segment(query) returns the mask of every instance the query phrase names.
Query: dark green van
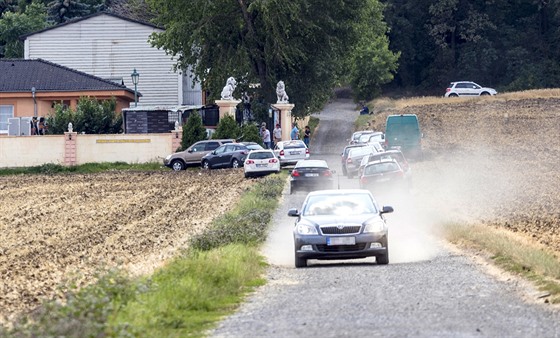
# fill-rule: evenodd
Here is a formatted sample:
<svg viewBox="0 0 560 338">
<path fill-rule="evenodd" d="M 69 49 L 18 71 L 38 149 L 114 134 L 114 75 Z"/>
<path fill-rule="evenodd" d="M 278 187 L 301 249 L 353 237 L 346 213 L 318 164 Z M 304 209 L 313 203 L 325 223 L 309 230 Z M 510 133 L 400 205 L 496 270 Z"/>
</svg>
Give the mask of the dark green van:
<svg viewBox="0 0 560 338">
<path fill-rule="evenodd" d="M 422 151 L 421 142 L 422 136 L 417 115 L 413 114 L 401 114 L 399 115 L 392 115 L 388 116 L 386 122 L 385 139 L 386 149 L 400 149 L 406 157 L 417 159 L 422 159 Z"/>
</svg>

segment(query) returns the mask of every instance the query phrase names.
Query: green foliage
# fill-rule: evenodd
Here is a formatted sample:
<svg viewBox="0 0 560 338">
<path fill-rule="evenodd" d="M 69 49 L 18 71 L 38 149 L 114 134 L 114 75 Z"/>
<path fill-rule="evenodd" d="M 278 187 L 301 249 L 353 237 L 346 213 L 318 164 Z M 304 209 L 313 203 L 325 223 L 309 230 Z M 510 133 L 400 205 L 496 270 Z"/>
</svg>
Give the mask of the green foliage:
<svg viewBox="0 0 560 338">
<path fill-rule="evenodd" d="M 4 45 L 3 52 L 3 56 L 7 58 L 24 58 L 24 48 L 23 41 L 19 39 L 22 35 L 43 29 L 48 27 L 47 17 L 45 13 L 46 9 L 42 3 L 34 2 L 25 8 L 25 11 L 20 13 L 5 11 L 0 19 L 0 45 Z"/>
<path fill-rule="evenodd" d="M 229 115 L 225 115 L 224 117 L 220 119 L 215 132 L 212 137 L 214 139 L 237 139 L 240 137 L 241 133 L 240 127 L 237 124 L 233 116 Z"/>
<path fill-rule="evenodd" d="M 100 101 L 94 98 L 83 97 L 79 99 L 75 112 L 70 108 L 66 108 L 60 105 L 56 105 L 53 113 L 47 117 L 47 124 L 49 127 L 49 133 L 54 134 L 63 134 L 68 128 L 68 123 L 72 122 L 73 126 L 73 130 L 80 133 L 84 132 L 87 134 L 112 134 L 122 132 L 122 115 L 116 111 L 116 99 Z"/>
<path fill-rule="evenodd" d="M 182 150 L 186 149 L 193 144 L 199 141 L 204 140 L 207 138 L 206 128 L 204 127 L 202 119 L 200 115 L 197 111 L 190 112 L 190 114 L 185 125 L 183 126 L 181 146 Z"/>
<path fill-rule="evenodd" d="M 259 134 L 259 128 L 256 124 L 248 123 L 241 126 L 241 135 L 240 137 L 241 141 L 254 142 L 259 143 L 262 147 L 263 143 L 262 139 Z"/>
<path fill-rule="evenodd" d="M 281 175 L 270 175 L 260 180 L 257 186 L 244 196 L 234 210 L 216 219 L 208 231 L 193 237 L 190 242 L 190 247 L 199 250 L 208 250 L 233 243 L 258 244 L 265 240 L 268 228 L 268 224 L 276 207 L 278 198 L 281 194 L 285 183 L 285 176 Z"/>
<path fill-rule="evenodd" d="M 104 1 L 100 0 L 96 1 L 64 0 L 53 0 L 48 3 L 48 14 L 51 21 L 57 24 L 63 23 L 73 18 L 85 16 L 92 14 L 102 9 Z"/>
<path fill-rule="evenodd" d="M 153 34 L 151 41 L 159 48 L 163 48 L 172 55 L 180 55 L 178 67 L 182 69 L 192 68 L 196 76 L 210 92 L 210 99 L 218 99 L 227 77 L 232 75 L 240 83 L 239 88 L 247 87 L 247 83 L 260 83 L 259 95 L 267 102 L 276 102 L 276 85 L 279 80 L 284 81 L 291 103 L 295 104 L 293 115 L 303 116 L 320 109 L 331 96 L 331 90 L 343 80 L 347 79 L 354 53 L 364 31 L 370 31 L 375 38 L 385 35 L 385 30 L 369 29 L 373 22 L 376 27 L 380 25 L 382 7 L 377 0 L 313 1 L 304 0 L 278 1 L 249 0 L 245 1 L 218 0 L 209 2 L 196 0 L 147 0 L 157 15 L 156 22 L 166 26 L 166 31 Z M 381 39 L 368 50 L 386 55 L 387 45 L 380 50 L 374 49 L 386 40 Z M 241 91 L 233 95 L 240 98 Z"/>
<path fill-rule="evenodd" d="M 165 169 L 160 162 L 156 162 L 135 164 L 130 164 L 123 162 L 103 162 L 101 163 L 88 163 L 76 166 L 66 166 L 50 163 L 32 167 L 12 168 L 6 168 L 0 169 L 0 176 L 8 175 L 31 174 L 47 174 L 70 173 L 95 173 L 113 170 L 165 170 Z"/>
</svg>

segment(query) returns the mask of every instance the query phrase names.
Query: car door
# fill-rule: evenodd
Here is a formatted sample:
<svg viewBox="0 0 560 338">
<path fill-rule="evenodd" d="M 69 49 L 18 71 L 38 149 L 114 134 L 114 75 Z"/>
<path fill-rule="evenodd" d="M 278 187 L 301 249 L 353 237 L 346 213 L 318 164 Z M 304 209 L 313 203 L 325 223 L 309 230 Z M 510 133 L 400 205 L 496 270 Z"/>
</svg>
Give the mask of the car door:
<svg viewBox="0 0 560 338">
<path fill-rule="evenodd" d="M 208 153 L 207 147 L 208 145 L 208 141 L 199 141 L 194 144 L 185 151 L 185 155 L 184 156 L 185 162 L 190 164 L 194 163 L 199 164 L 202 157 Z"/>
<path fill-rule="evenodd" d="M 224 152 L 220 154 L 219 163 L 218 165 L 221 167 L 229 167 L 233 156 L 237 150 L 239 146 L 233 144 L 229 144 L 225 146 L 225 148 Z"/>
<path fill-rule="evenodd" d="M 220 167 L 221 163 L 221 157 L 224 152 L 225 152 L 226 146 L 227 145 L 222 145 L 212 151 L 208 154 L 205 159 L 209 162 L 210 166 L 210 167 L 215 168 Z"/>
</svg>

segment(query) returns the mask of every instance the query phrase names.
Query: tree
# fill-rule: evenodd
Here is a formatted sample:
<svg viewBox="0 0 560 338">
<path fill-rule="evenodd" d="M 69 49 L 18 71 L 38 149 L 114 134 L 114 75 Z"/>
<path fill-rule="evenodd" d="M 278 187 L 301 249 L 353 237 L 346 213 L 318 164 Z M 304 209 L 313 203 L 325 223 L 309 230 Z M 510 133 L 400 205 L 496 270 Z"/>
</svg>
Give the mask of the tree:
<svg viewBox="0 0 560 338">
<path fill-rule="evenodd" d="M 254 142 L 258 143 L 262 146 L 264 145 L 262 139 L 259 134 L 259 132 L 258 125 L 251 123 L 247 123 L 241 126 L 241 133 L 240 137 L 241 141 Z"/>
<path fill-rule="evenodd" d="M 193 144 L 199 141 L 204 140 L 207 138 L 206 128 L 204 127 L 202 119 L 198 111 L 194 111 L 190 113 L 190 114 L 185 125 L 183 127 L 181 146 L 182 149 L 178 149 L 177 151 L 186 149 Z"/>
<path fill-rule="evenodd" d="M 23 13 L 9 12 L 4 12 L 0 20 L 0 45 L 4 45 L 3 52 L 3 57 L 10 58 L 23 58 L 24 54 L 24 48 L 23 41 L 20 40 L 20 36 L 29 33 L 43 29 L 49 26 L 45 12 L 45 7 L 43 4 L 35 2 L 28 6 Z"/>
<path fill-rule="evenodd" d="M 122 115 L 116 111 L 116 99 L 100 101 L 94 98 L 82 97 L 79 100 L 75 111 L 70 108 L 65 107 L 59 104 L 55 106 L 54 113 L 47 117 L 47 124 L 49 127 L 49 133 L 54 134 L 62 134 L 67 131 L 68 123 L 72 121 L 73 129 L 77 132 L 83 132 L 87 134 L 112 134 L 122 132 Z"/>
<path fill-rule="evenodd" d="M 85 16 L 95 13 L 97 10 L 101 9 L 103 5 L 101 1 L 96 4 L 91 2 L 87 3 L 85 1 L 75 0 L 54 0 L 48 3 L 48 9 L 49 19 L 54 22 L 58 24 L 63 23 L 73 18 Z"/>
<path fill-rule="evenodd" d="M 227 77 L 232 76 L 240 83 L 259 83 L 261 94 L 269 102 L 276 102 L 275 89 L 277 81 L 283 80 L 291 102 L 296 104 L 293 114 L 302 116 L 320 109 L 332 93 L 332 88 L 348 77 L 349 68 L 356 44 L 364 42 L 360 37 L 372 22 L 371 18 L 380 19 L 382 9 L 377 0 L 331 0 L 327 1 L 293 0 L 239 0 L 235 1 L 227 0 L 204 1 L 194 0 L 147 0 L 157 15 L 156 22 L 165 27 L 165 31 L 152 36 L 152 43 L 159 48 L 163 48 L 178 59 L 177 68 L 184 69 L 191 66 L 197 78 L 210 92 L 210 98 L 217 99 Z M 373 49 L 388 41 L 379 39 L 368 51 L 385 54 L 387 50 L 386 45 L 381 49 Z M 376 82 L 382 76 L 370 79 Z M 376 34 L 385 34 L 375 29 Z M 363 13 L 375 14 L 369 17 Z"/>
<path fill-rule="evenodd" d="M 240 129 L 235 120 L 233 116 L 227 115 L 220 119 L 215 132 L 212 137 L 214 139 L 238 139 L 241 133 Z"/>
</svg>

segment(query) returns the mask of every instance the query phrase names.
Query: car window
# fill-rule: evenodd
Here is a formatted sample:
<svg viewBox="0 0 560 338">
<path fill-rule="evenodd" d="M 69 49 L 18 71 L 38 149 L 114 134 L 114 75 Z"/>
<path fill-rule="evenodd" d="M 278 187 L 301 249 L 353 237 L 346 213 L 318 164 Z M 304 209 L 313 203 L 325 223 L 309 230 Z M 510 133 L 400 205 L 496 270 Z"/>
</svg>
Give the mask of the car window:
<svg viewBox="0 0 560 338">
<path fill-rule="evenodd" d="M 271 152 L 254 152 L 256 153 L 251 153 L 249 156 L 250 159 L 268 159 L 273 158 L 275 157 L 273 153 Z"/>
<path fill-rule="evenodd" d="M 229 152 L 233 152 L 237 150 L 239 146 L 237 145 L 229 144 L 225 146 L 225 148 L 224 152 L 229 153 Z"/>
<path fill-rule="evenodd" d="M 400 169 L 397 163 L 395 162 L 382 162 L 384 163 L 372 164 L 371 164 L 365 167 L 364 174 L 367 175 L 371 175 L 383 173 L 392 171 L 396 171 Z"/>
<path fill-rule="evenodd" d="M 214 150 L 218 148 L 220 146 L 219 142 L 211 141 L 213 142 L 206 142 L 205 146 L 205 150 L 208 151 Z"/>
<path fill-rule="evenodd" d="M 305 148 L 305 144 L 302 142 L 290 142 L 285 144 L 284 145 L 284 149 L 290 149 Z"/>
<path fill-rule="evenodd" d="M 215 149 L 214 152 L 216 154 L 221 154 L 225 152 L 226 148 L 226 146 L 224 145 L 222 146 L 221 146 Z"/>
<path fill-rule="evenodd" d="M 196 143 L 192 146 L 189 148 L 194 152 L 196 152 L 205 151 L 207 146 L 207 142 L 199 142 L 197 143 Z"/>
<path fill-rule="evenodd" d="M 249 150 L 258 150 L 263 148 L 260 145 L 256 144 L 250 144 L 246 146 Z"/>
<path fill-rule="evenodd" d="M 367 214 L 376 213 L 377 211 L 375 206 L 368 194 L 358 193 L 353 194 L 343 195 L 313 195 L 308 198 L 303 212 L 303 216 L 329 215 L 340 215 L 342 216 Z"/>
</svg>

